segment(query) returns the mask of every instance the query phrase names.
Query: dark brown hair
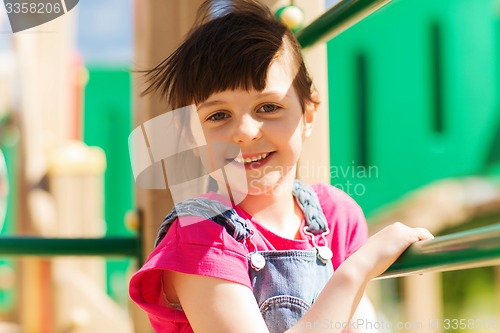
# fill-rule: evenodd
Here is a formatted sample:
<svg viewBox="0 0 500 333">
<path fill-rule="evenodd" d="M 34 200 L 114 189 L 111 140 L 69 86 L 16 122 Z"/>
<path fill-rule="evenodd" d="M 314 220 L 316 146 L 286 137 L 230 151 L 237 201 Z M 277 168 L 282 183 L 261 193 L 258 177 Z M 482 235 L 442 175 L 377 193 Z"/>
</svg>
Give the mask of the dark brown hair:
<svg viewBox="0 0 500 333">
<path fill-rule="evenodd" d="M 268 70 L 273 61 L 286 54 L 295 76 L 293 85 L 298 95 L 303 109 L 306 102 L 319 103 L 313 97 L 313 86 L 302 57 L 301 49 L 292 32 L 275 19 L 269 8 L 255 0 L 208 0 L 199 9 L 196 22 L 184 42 L 167 58 L 154 68 L 146 72 L 148 86 L 142 95 L 157 92 L 168 101 L 171 107 L 178 108 L 206 100 L 211 94 L 227 90 L 241 89 L 262 91 L 265 87 Z"/>
</svg>

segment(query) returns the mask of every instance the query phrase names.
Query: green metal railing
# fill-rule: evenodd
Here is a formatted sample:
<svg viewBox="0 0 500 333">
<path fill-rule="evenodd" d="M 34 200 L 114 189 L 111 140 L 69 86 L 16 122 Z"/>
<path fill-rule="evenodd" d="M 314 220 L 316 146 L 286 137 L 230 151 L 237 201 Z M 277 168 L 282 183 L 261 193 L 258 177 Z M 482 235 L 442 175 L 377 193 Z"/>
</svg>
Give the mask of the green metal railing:
<svg viewBox="0 0 500 333">
<path fill-rule="evenodd" d="M 0 259 L 3 257 L 34 257 L 85 256 L 115 257 L 134 258 L 140 266 L 143 264 L 142 211 L 138 210 L 130 215 L 128 219 L 132 229 L 136 230 L 135 236 L 105 237 L 45 237 L 18 235 L 0 235 Z"/>
<path fill-rule="evenodd" d="M 330 39 L 337 34 L 345 30 L 373 12 L 393 0 L 343 0 L 324 13 L 307 26 L 297 32 L 296 35 L 297 39 L 303 48 L 305 48 Z"/>
<path fill-rule="evenodd" d="M 118 237 L 96 238 L 53 238 L 33 237 L 11 236 L 2 236 L 0 239 L 0 256 L 97 256 L 103 256 L 107 257 L 111 256 L 130 257 L 136 258 L 141 262 L 142 250 L 142 245 L 139 237 Z"/>
<path fill-rule="evenodd" d="M 398 259 L 380 278 L 389 278 L 433 271 L 448 271 L 495 265 L 500 263 L 500 224 L 496 224 L 491 226 L 479 228 L 438 237 L 434 239 L 415 243 L 406 250 Z"/>
<path fill-rule="evenodd" d="M 388 278 L 432 271 L 447 271 L 500 264 L 500 224 L 479 228 L 438 237 L 434 239 L 416 243 L 409 247 L 401 256 L 380 278 Z M 142 251 L 140 238 L 125 237 L 119 238 L 45 238 L 23 237 L 0 237 L 0 257 L 5 256 L 117 256 L 136 257 L 141 263 Z"/>
</svg>

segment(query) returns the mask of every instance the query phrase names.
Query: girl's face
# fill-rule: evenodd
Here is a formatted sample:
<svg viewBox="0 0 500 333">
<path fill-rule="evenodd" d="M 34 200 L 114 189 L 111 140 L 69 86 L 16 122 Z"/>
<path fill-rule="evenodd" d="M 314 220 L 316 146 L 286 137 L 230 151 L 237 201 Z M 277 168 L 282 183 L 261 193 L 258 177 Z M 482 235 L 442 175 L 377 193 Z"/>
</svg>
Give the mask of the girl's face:
<svg viewBox="0 0 500 333">
<path fill-rule="evenodd" d="M 314 119 L 316 106 L 306 104 L 304 112 L 293 86 L 293 76 L 282 61 L 274 61 L 268 72 L 266 87 L 263 91 L 229 90 L 214 94 L 197 106 L 198 114 L 206 141 L 209 145 L 220 146 L 220 143 L 226 144 L 227 148 L 211 152 L 210 164 L 220 166 L 225 165 L 225 177 L 215 176 L 221 189 L 221 183 L 244 195 L 257 195 L 275 190 L 285 181 L 292 181 L 295 177 L 296 165 L 300 155 L 304 139 L 310 134 L 310 129 Z"/>
</svg>

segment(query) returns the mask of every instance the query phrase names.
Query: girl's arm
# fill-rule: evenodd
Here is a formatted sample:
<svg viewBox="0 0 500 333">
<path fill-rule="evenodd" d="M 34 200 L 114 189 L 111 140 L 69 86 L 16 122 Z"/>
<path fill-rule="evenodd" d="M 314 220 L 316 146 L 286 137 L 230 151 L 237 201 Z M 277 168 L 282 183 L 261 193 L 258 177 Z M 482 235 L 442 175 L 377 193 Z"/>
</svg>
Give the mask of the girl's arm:
<svg viewBox="0 0 500 333">
<path fill-rule="evenodd" d="M 164 276 L 173 287 L 192 328 L 195 333 L 211 333 L 215 332 L 222 333 L 269 333 L 267 327 L 261 315 L 255 298 L 252 292 L 248 287 L 232 282 L 216 278 L 169 271 L 165 271 Z"/>
<path fill-rule="evenodd" d="M 371 279 L 383 273 L 408 246 L 419 240 L 432 238 L 431 234 L 425 229 L 407 227 L 400 223 L 395 223 L 369 238 L 365 245 L 352 255 L 337 269 L 305 316 L 293 327 L 288 332 L 297 333 L 310 332 L 310 327 L 315 327 L 315 333 L 329 333 L 342 332 L 355 311 L 367 284 Z M 251 290 L 242 285 L 219 279 L 168 271 L 164 273 L 164 277 L 180 302 L 195 333 L 215 332 L 226 333 L 269 332 L 260 314 L 257 304 Z"/>
<path fill-rule="evenodd" d="M 416 241 L 434 238 L 427 229 L 419 228 L 410 228 L 398 222 L 385 228 L 373 236 L 356 252 L 341 264 L 311 307 L 298 324 L 308 328 L 311 323 L 327 323 L 331 325 L 324 325 L 325 330 L 315 330 L 315 332 L 341 332 L 344 330 L 335 328 L 348 323 L 357 307 L 368 282 L 384 272 L 402 253 L 409 246 Z"/>
</svg>

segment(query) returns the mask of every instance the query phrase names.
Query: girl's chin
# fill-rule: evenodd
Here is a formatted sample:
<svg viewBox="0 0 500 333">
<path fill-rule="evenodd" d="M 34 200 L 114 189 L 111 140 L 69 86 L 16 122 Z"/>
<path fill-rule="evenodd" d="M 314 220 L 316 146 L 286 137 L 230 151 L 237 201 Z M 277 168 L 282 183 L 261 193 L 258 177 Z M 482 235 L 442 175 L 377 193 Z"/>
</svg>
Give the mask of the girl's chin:
<svg viewBox="0 0 500 333">
<path fill-rule="evenodd" d="M 249 181 L 248 186 L 248 194 L 250 195 L 271 194 L 275 195 L 280 194 L 279 191 L 285 190 L 288 194 L 289 190 L 288 186 L 283 186 L 283 175 L 279 171 L 275 171 L 266 174 L 265 176 L 257 180 L 254 179 Z"/>
<path fill-rule="evenodd" d="M 278 187 L 276 182 L 269 182 L 267 179 L 264 183 L 260 180 L 253 179 L 249 179 L 246 184 L 231 184 L 227 188 L 231 192 L 230 196 L 232 197 L 234 203 L 236 204 L 244 200 L 248 196 L 256 196 L 266 194 L 271 194 Z"/>
<path fill-rule="evenodd" d="M 233 173 L 234 170 L 228 169 L 225 177 L 218 177 L 216 178 L 219 185 L 219 191 L 222 194 L 221 188 L 225 188 L 225 192 L 230 191 L 231 193 L 225 193 L 225 195 L 232 197 L 235 204 L 239 203 L 247 196 L 254 196 L 266 194 L 273 194 L 271 195 L 279 194 L 279 191 L 286 191 L 285 194 L 290 192 L 290 186 L 284 186 L 289 178 L 293 181 L 293 177 L 288 177 L 278 170 L 270 171 L 263 175 L 258 175 L 258 177 L 252 177 L 251 172 L 246 174 Z M 221 184 L 226 184 L 227 180 L 227 186 L 221 187 Z"/>
</svg>

